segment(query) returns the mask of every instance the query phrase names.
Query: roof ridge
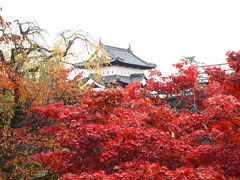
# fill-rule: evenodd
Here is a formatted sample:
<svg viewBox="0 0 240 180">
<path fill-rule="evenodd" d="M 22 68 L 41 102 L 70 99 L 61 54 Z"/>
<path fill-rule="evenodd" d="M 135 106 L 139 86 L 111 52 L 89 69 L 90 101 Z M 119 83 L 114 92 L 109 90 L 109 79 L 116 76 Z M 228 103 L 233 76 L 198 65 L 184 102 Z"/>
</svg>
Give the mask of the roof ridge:
<svg viewBox="0 0 240 180">
<path fill-rule="evenodd" d="M 152 65 L 156 66 L 156 64 L 147 62 L 148 61 L 145 61 L 134 54 L 132 50 L 129 50 L 129 48 L 126 48 L 126 49 L 114 46 L 113 46 L 102 44 L 104 48 L 105 47 L 106 47 L 118 50 L 122 50 L 127 52 L 131 54 L 141 61 L 147 64 L 148 65 Z"/>
<path fill-rule="evenodd" d="M 129 52 L 128 48 L 124 49 L 126 48 L 124 48 L 113 46 L 102 44 L 104 48 L 105 47 L 106 47 L 114 49 L 123 50 Z"/>
<path fill-rule="evenodd" d="M 198 66 L 199 67 L 204 67 L 215 66 L 228 65 L 227 61 L 226 63 L 222 63 L 212 64 L 206 64 Z"/>
</svg>

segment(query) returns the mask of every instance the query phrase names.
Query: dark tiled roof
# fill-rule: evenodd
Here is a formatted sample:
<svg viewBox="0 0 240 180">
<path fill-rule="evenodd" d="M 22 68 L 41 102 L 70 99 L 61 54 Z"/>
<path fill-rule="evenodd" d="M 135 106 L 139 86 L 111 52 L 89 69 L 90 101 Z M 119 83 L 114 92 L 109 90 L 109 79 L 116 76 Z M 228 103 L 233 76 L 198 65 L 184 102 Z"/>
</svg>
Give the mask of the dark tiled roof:
<svg viewBox="0 0 240 180">
<path fill-rule="evenodd" d="M 110 59 L 109 62 L 110 60 L 111 65 L 118 65 L 123 66 L 134 67 L 142 69 L 151 69 L 156 67 L 156 64 L 150 63 L 147 62 L 141 59 L 134 54 L 133 53 L 130 48 L 125 49 L 123 48 L 116 47 L 105 45 L 102 44 L 102 46 L 106 51 Z M 77 66 L 81 68 L 84 68 L 85 66 L 85 62 L 83 61 L 84 62 L 77 63 Z"/>
<path fill-rule="evenodd" d="M 108 55 L 110 58 L 110 63 L 113 64 L 117 64 L 136 67 L 144 69 L 148 69 L 155 68 L 156 66 L 156 64 L 149 63 L 141 59 L 134 54 L 133 53 L 130 48 L 126 49 L 120 48 L 111 46 L 103 45 L 103 48 L 107 51 Z"/>
<path fill-rule="evenodd" d="M 103 77 L 106 83 L 115 82 L 120 82 L 126 84 L 130 84 L 128 83 L 140 81 L 145 78 L 145 75 L 143 74 L 134 74 L 134 76 L 127 76 L 115 75 L 107 76 Z"/>
<path fill-rule="evenodd" d="M 84 78 L 84 82 L 87 82 L 88 79 L 91 78 L 96 82 L 102 85 L 105 85 L 113 82 L 114 83 L 119 83 L 128 84 L 132 82 L 135 82 L 143 80 L 145 77 L 145 75 L 143 74 L 133 74 L 130 76 L 113 75 L 105 76 L 99 79 L 95 78 L 91 73 L 88 77 Z"/>
</svg>

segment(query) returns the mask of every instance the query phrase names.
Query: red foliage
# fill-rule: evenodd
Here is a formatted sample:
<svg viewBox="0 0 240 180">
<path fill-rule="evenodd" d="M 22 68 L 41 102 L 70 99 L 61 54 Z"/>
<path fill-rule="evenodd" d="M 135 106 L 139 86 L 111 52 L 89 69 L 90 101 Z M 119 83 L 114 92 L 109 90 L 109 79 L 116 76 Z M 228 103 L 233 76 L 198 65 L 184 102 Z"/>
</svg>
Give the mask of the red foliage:
<svg viewBox="0 0 240 180">
<path fill-rule="evenodd" d="M 188 64 L 187 60 L 176 65 L 179 70 L 178 74 L 163 78 L 160 73 L 152 72 L 155 77 L 148 80 L 146 87 L 142 87 L 139 83 L 131 84 L 126 88 L 122 90 L 111 89 L 102 91 L 90 91 L 82 98 L 79 106 L 66 106 L 61 103 L 51 104 L 45 107 L 36 109 L 37 112 L 43 115 L 43 119 L 48 120 L 52 124 L 41 127 L 38 132 L 48 138 L 53 139 L 60 144 L 61 149 L 44 152 L 34 155 L 35 159 L 42 163 L 47 170 L 58 173 L 62 176 L 61 179 L 175 179 L 237 179 L 240 175 L 240 112 L 239 85 L 233 85 L 233 79 L 237 77 L 238 70 L 235 63 L 229 65 L 236 71 L 230 75 L 218 68 L 207 69 L 206 73 L 210 76 L 209 83 L 204 86 L 198 85 L 198 67 Z M 175 105 L 170 103 L 180 103 L 181 106 Z M 236 57 L 229 54 L 229 58 Z M 170 101 L 173 97 L 175 102 Z"/>
<path fill-rule="evenodd" d="M 184 167 L 178 168 L 174 170 L 170 170 L 164 166 L 160 166 L 156 163 L 151 163 L 144 161 L 129 161 L 131 162 L 124 163 L 119 166 L 114 174 L 107 174 L 103 171 L 99 171 L 94 173 L 82 173 L 81 175 L 71 174 L 67 174 L 62 177 L 61 180 L 70 180 L 74 179 L 78 180 L 89 179 L 104 179 L 108 180 L 121 179 L 173 179 L 197 179 L 195 180 L 206 179 L 210 180 L 213 179 L 225 179 L 225 178 L 221 173 L 222 171 L 220 167 L 215 165 L 213 166 L 205 166 L 197 168 L 192 168 Z"/>
<path fill-rule="evenodd" d="M 230 51 L 227 54 L 227 61 L 229 65 L 233 72 L 229 74 L 227 74 L 225 70 L 222 70 L 218 67 L 207 68 L 206 72 L 209 76 L 211 81 L 216 81 L 218 82 L 222 85 L 223 91 L 224 89 L 223 93 L 228 95 L 232 95 L 238 98 L 239 100 L 240 96 L 240 52 Z"/>
<path fill-rule="evenodd" d="M 240 51 L 237 52 L 233 51 L 229 51 L 227 54 L 227 61 L 229 65 L 235 72 L 239 72 L 240 70 Z"/>
</svg>

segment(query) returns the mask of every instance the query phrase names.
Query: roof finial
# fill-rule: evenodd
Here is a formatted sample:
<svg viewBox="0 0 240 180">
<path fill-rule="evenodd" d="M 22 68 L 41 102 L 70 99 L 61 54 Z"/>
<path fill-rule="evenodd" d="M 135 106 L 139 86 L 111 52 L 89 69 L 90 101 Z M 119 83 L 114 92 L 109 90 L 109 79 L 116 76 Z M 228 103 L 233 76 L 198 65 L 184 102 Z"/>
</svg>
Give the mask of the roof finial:
<svg viewBox="0 0 240 180">
<path fill-rule="evenodd" d="M 100 36 L 99 43 L 101 46 L 102 44 L 101 37 Z"/>
<path fill-rule="evenodd" d="M 129 44 L 128 51 L 131 52 L 132 52 L 130 42 Z"/>
</svg>

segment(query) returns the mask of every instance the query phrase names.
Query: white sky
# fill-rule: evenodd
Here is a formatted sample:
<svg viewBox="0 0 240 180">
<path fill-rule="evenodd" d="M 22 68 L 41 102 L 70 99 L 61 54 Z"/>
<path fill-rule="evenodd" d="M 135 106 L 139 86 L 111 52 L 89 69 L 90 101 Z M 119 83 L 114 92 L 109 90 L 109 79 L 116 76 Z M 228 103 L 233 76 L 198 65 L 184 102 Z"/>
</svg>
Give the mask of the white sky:
<svg viewBox="0 0 240 180">
<path fill-rule="evenodd" d="M 130 42 L 133 51 L 136 55 L 145 60 L 157 64 L 160 70 L 164 73 L 170 72 L 171 64 L 176 63 L 182 56 L 195 56 L 198 61 L 208 64 L 219 63 L 225 62 L 225 53 L 229 50 L 240 50 L 240 0 L 57 0 L 0 0 L 0 6 L 3 10 L 2 15 L 9 20 L 16 19 L 37 21 L 41 27 L 47 30 L 50 34 L 54 35 L 61 31 L 68 29 L 77 28 L 87 31 L 97 40 L 101 37 L 104 44 L 127 48 Z"/>
</svg>

